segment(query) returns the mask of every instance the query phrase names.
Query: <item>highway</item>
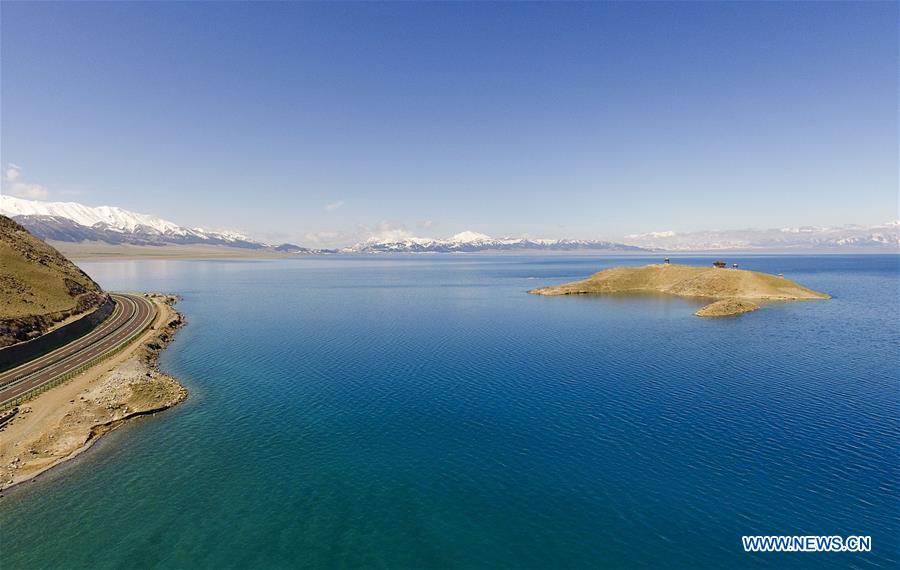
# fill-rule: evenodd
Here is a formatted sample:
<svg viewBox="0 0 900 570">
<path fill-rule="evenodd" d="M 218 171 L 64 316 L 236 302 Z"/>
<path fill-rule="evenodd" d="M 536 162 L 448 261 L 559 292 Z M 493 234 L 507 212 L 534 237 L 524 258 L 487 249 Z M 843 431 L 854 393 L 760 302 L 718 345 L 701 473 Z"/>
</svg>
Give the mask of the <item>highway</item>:
<svg viewBox="0 0 900 570">
<path fill-rule="evenodd" d="M 140 296 L 116 293 L 111 295 L 115 302 L 115 307 L 109 317 L 89 333 L 53 351 L 0 374 L 0 407 L 29 392 L 79 370 L 93 360 L 113 353 L 134 336 L 148 327 L 157 314 L 153 302 Z"/>
</svg>

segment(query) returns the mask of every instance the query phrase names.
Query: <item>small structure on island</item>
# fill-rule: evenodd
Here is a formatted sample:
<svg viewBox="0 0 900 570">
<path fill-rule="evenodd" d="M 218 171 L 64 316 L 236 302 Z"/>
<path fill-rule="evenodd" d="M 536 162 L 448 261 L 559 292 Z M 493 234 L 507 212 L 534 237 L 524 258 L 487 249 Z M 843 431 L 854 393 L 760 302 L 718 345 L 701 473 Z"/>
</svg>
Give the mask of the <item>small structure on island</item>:
<svg viewBox="0 0 900 570">
<path fill-rule="evenodd" d="M 664 264 L 670 264 L 670 259 L 669 257 L 665 257 L 664 260 Z"/>
<path fill-rule="evenodd" d="M 723 268 L 727 267 L 727 263 L 725 261 L 721 260 L 717 260 L 712 263 L 712 265 L 716 268 Z"/>
<path fill-rule="evenodd" d="M 733 269 L 738 269 L 738 263 L 733 263 L 732 266 Z"/>
</svg>

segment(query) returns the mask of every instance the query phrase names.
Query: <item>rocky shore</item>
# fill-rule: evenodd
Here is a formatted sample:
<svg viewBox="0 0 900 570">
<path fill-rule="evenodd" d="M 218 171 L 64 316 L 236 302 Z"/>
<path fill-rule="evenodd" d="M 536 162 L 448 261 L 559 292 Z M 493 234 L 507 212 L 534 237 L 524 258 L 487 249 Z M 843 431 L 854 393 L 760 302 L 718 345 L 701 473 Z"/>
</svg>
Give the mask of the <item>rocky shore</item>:
<svg viewBox="0 0 900 570">
<path fill-rule="evenodd" d="M 20 406 L 18 414 L 0 430 L 0 491 L 30 479 L 84 452 L 103 435 L 120 426 L 131 418 L 155 413 L 176 405 L 187 397 L 187 390 L 174 379 L 158 370 L 158 355 L 173 338 L 175 333 L 184 323 L 183 316 L 174 309 L 177 298 L 171 295 L 147 294 L 157 306 L 158 314 L 153 326 L 137 341 L 119 354 L 69 381 L 42 394 Z"/>
<path fill-rule="evenodd" d="M 751 301 L 739 299 L 726 299 L 717 301 L 705 306 L 694 313 L 696 316 L 707 317 L 733 316 L 754 311 L 760 309 L 759 305 Z"/>
</svg>

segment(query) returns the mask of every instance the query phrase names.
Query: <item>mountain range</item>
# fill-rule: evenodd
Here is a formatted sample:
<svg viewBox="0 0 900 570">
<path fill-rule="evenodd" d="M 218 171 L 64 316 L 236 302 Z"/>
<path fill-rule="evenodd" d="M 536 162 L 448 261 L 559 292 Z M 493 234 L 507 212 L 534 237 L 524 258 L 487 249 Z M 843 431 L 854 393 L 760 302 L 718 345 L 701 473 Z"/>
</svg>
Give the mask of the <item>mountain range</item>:
<svg viewBox="0 0 900 570">
<path fill-rule="evenodd" d="M 0 213 L 11 217 L 41 239 L 68 242 L 95 241 L 114 244 L 151 245 L 176 244 L 204 244 L 256 249 L 268 247 L 241 233 L 228 231 L 212 231 L 201 228 L 186 228 L 158 217 L 136 213 L 116 207 L 106 206 L 92 207 L 72 202 L 44 202 L 5 196 L 0 196 Z"/>
<path fill-rule="evenodd" d="M 312 254 L 435 253 L 495 251 L 570 251 L 575 250 L 644 251 L 642 248 L 609 241 L 532 239 L 519 237 L 495 238 L 477 232 L 465 231 L 446 239 L 408 237 L 372 238 L 343 249 L 314 249 L 288 243 L 275 245 L 256 240 L 242 233 L 231 231 L 213 231 L 200 228 L 188 228 L 152 215 L 135 213 L 121 208 L 108 206 L 92 207 L 72 202 L 43 202 L 5 196 L 0 196 L 0 213 L 12 218 L 41 239 L 64 242 L 80 242 L 87 241 L 135 245 L 214 245 L 297 254 Z"/>
<path fill-rule="evenodd" d="M 629 235 L 624 238 L 630 243 L 654 250 L 677 251 L 748 250 L 776 250 L 780 251 L 803 250 L 878 250 L 896 251 L 900 245 L 900 221 L 894 221 L 872 226 L 848 225 L 833 227 L 804 226 L 769 229 L 717 230 L 679 233 L 668 231 Z"/>
<path fill-rule="evenodd" d="M 424 238 L 414 237 L 372 238 L 341 251 L 349 253 L 442 253 L 496 251 L 557 251 L 594 250 L 632 252 L 649 251 L 643 248 L 609 241 L 557 239 L 532 239 L 521 237 L 494 238 L 485 234 L 471 231 L 464 231 L 446 239 Z"/>
<path fill-rule="evenodd" d="M 109 206 L 92 207 L 72 202 L 43 202 L 2 195 L 0 199 L 0 213 L 12 218 L 41 239 L 62 242 L 102 242 L 110 244 L 147 245 L 211 245 L 294 254 L 469 253 L 490 251 L 535 252 L 609 251 L 614 252 L 747 250 L 774 251 L 829 251 L 833 250 L 896 251 L 900 248 L 900 222 L 895 221 L 873 226 L 848 225 L 837 227 L 808 226 L 792 228 L 729 230 L 686 232 L 663 231 L 629 235 L 616 241 L 584 239 L 543 239 L 523 237 L 493 237 L 475 231 L 465 231 L 446 238 L 415 237 L 405 232 L 389 232 L 341 249 L 316 249 L 288 243 L 278 245 L 266 243 L 239 232 L 185 227 L 158 217 Z"/>
</svg>

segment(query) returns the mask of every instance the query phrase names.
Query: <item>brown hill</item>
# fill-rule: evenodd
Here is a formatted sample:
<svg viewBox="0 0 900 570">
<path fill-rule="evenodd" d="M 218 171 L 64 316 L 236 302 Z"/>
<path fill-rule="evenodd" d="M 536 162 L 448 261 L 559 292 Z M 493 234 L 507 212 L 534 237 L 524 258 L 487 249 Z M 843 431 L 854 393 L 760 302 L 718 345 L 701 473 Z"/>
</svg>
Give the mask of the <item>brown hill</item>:
<svg viewBox="0 0 900 570">
<path fill-rule="evenodd" d="M 616 267 L 599 272 L 584 280 L 552 287 L 534 289 L 529 293 L 546 295 L 641 293 L 654 292 L 688 297 L 709 298 L 718 300 L 697 312 L 698 316 L 722 316 L 738 314 L 755 310 L 759 306 L 753 301 L 780 300 L 829 299 L 829 295 L 811 290 L 783 277 L 752 271 L 709 267 L 697 267 L 674 264 L 658 264 L 639 267 Z"/>
<path fill-rule="evenodd" d="M 99 307 L 107 296 L 98 285 L 80 269 L 52 247 L 28 233 L 22 226 L 5 216 L 0 215 L 0 300 L 0 347 L 33 338 L 51 329 L 58 324 Z"/>
</svg>

